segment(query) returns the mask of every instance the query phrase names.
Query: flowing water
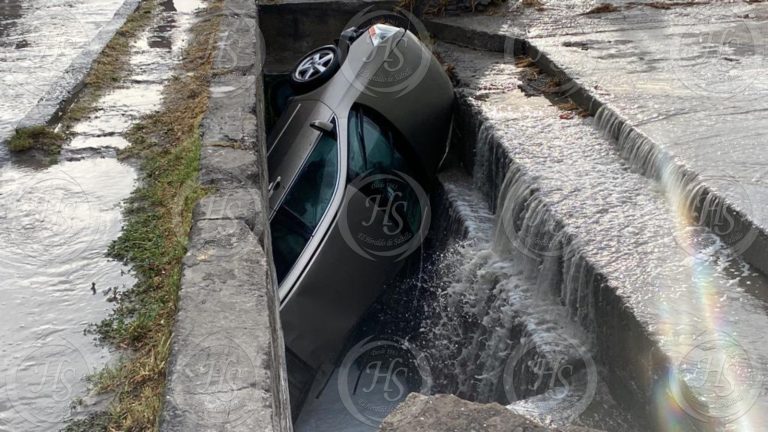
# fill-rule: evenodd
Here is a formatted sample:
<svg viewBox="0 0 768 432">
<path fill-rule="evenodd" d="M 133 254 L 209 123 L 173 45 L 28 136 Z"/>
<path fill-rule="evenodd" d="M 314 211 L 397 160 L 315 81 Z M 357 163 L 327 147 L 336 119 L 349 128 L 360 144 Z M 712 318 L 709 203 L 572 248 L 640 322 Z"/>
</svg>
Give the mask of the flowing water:
<svg viewBox="0 0 768 432">
<path fill-rule="evenodd" d="M 445 53 L 468 88 L 461 115 L 476 119 L 474 129 L 462 132 L 465 137 L 475 134 L 474 185 L 496 209 L 492 240 L 455 246 L 459 251 L 446 255 L 437 311 L 425 326 L 427 352 L 436 362 L 438 391 L 451 392 L 472 400 L 508 402 L 510 407 L 556 423 L 583 419 L 592 409 L 584 402 L 599 401 L 613 407 L 612 396 L 624 399 L 623 409 L 638 406 L 657 421 L 642 427 L 657 430 L 684 430 L 705 424 L 714 430 L 742 431 L 763 430 L 767 425 L 763 387 L 768 370 L 768 354 L 761 336 L 768 327 L 767 279 L 739 258 L 740 249 L 727 247 L 720 238 L 736 235 L 749 241 L 748 231 L 731 234 L 720 229 L 735 216 L 701 186 L 697 176 L 687 174 L 644 141 L 642 136 L 615 132 L 617 120 L 602 111 L 596 119 L 565 119 L 542 98 L 526 98 L 516 90 L 520 71 L 508 62 L 486 64 L 474 54 L 455 48 L 456 53 Z M 553 386 L 538 386 L 545 369 L 567 364 L 572 376 L 548 376 Z M 617 424 L 598 417 L 585 422 L 612 431 Z M 605 396 L 602 380 L 613 380 L 612 394 Z M 603 133 L 620 138 L 615 142 L 603 137 Z M 651 359 L 665 365 L 657 370 Z M 727 180 L 717 186 L 729 187 Z"/>
<path fill-rule="evenodd" d="M 405 272 L 412 275 L 382 298 L 351 343 L 370 337 L 404 341 L 415 358 L 426 358 L 426 367 L 413 363 L 421 381 L 412 380 L 409 391 L 452 393 L 469 400 L 498 402 L 549 424 L 575 423 L 610 431 L 654 430 L 665 431 L 696 430 L 754 431 L 768 426 L 763 414 L 768 404 L 763 389 L 768 369 L 768 352 L 761 336 L 768 327 L 768 280 L 739 257 L 741 250 L 724 245 L 722 237 L 737 245 L 723 228 L 734 215 L 700 184 L 698 177 L 687 174 L 637 135 L 615 132 L 618 121 L 602 111 L 595 119 L 566 115 L 544 97 L 530 97 L 517 89 L 524 81 L 521 71 L 503 57 L 451 47 L 440 52 L 461 78 L 458 118 L 464 119 L 459 131 L 474 156 L 463 164 L 472 168 L 472 178 L 443 174 L 442 181 L 449 209 L 439 209 L 432 239 L 420 261 Z M 324 415 L 326 425 L 345 417 L 349 430 L 362 419 L 373 423 L 392 407 L 383 389 L 377 405 L 369 394 L 350 397 L 341 385 L 335 397 L 333 416 Z M 311 416 L 324 412 L 321 396 L 300 419 L 298 430 L 333 430 L 313 424 Z M 737 230 L 734 234 L 750 240 L 748 234 Z M 365 368 L 355 375 L 365 380 Z"/>
<path fill-rule="evenodd" d="M 86 393 L 85 376 L 100 369 L 112 358 L 109 350 L 96 344 L 92 336 L 83 333 L 89 323 L 95 323 L 106 317 L 117 293 L 131 286 L 134 280 L 128 268 L 105 257 L 107 246 L 120 234 L 122 204 L 136 185 L 136 168 L 115 158 L 118 150 L 128 145 L 122 134 L 142 116 L 160 108 L 163 87 L 180 58 L 201 0 L 169 0 L 158 3 L 158 15 L 132 46 L 130 58 L 131 74 L 98 101 L 95 113 L 73 127 L 74 137 L 64 148 L 57 163 L 9 155 L 3 147 L 0 154 L 0 184 L 0 311 L 0 376 L 3 384 L 0 399 L 0 431 L 57 431 L 70 415 L 70 402 Z M 0 69 L 4 82 L 0 102 L 0 137 L 6 137 L 15 123 L 30 108 L 120 5 L 120 1 L 68 1 L 0 2 Z"/>
<path fill-rule="evenodd" d="M 60 77 L 62 73 L 105 24 L 111 19 L 123 0 L 3 0 L 0 5 L 0 142 L 8 137 L 17 121 L 21 119 Z M 0 161 L 3 160 L 4 149 L 0 154 Z"/>
</svg>

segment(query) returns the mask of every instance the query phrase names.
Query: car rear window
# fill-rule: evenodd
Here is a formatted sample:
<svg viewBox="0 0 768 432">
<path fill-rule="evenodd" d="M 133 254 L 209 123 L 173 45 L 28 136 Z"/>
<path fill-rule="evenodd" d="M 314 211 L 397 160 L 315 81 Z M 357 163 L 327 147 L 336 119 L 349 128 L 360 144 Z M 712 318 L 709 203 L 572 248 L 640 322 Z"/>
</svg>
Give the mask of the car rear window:
<svg viewBox="0 0 768 432">
<path fill-rule="evenodd" d="M 328 208 L 333 197 L 338 176 L 338 143 L 334 136 L 322 135 L 306 160 L 300 172 L 291 186 L 270 224 L 273 246 L 274 263 L 279 283 L 294 265 L 314 233 Z"/>
</svg>

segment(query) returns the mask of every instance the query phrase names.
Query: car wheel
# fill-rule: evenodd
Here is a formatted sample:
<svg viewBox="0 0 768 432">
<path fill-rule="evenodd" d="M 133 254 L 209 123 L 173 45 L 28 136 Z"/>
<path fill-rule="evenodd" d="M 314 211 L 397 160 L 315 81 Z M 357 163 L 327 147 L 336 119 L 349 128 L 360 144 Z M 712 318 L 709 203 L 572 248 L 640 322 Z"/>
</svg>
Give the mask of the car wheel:
<svg viewBox="0 0 768 432">
<path fill-rule="evenodd" d="M 339 50 L 333 45 L 328 45 L 316 49 L 310 52 L 303 57 L 293 69 L 290 76 L 290 81 L 293 88 L 299 93 L 305 93 L 317 88 L 329 80 L 340 67 L 339 58 Z"/>
</svg>

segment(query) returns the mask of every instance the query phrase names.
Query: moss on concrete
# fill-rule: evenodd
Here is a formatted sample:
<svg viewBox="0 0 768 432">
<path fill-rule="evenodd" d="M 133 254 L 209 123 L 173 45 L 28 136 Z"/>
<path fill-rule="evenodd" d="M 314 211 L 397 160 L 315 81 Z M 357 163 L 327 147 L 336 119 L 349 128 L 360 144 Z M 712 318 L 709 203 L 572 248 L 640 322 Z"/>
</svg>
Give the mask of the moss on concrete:
<svg viewBox="0 0 768 432">
<path fill-rule="evenodd" d="M 39 150 L 51 154 L 58 154 L 66 139 L 65 135 L 54 131 L 50 128 L 45 126 L 35 126 L 33 127 L 17 129 L 8 142 L 8 147 L 11 152 L 23 152 L 29 150 Z"/>
</svg>

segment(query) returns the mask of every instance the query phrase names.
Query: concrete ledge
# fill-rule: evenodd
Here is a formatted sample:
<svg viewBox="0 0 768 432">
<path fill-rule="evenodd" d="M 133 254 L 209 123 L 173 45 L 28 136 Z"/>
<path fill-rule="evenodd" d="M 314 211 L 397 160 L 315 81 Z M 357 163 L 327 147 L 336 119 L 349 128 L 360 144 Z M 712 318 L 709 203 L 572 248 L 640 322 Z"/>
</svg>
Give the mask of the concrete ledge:
<svg viewBox="0 0 768 432">
<path fill-rule="evenodd" d="M 266 194 L 266 169 L 261 70 L 262 47 L 260 42 L 255 1 L 227 0 L 224 5 L 219 41 L 214 59 L 215 77 L 210 84 L 211 96 L 201 127 L 202 140 L 200 183 L 214 190 L 195 206 L 187 256 L 184 260 L 178 314 L 174 328 L 164 410 L 161 419 L 161 431 L 291 431 L 285 353 L 279 319 L 279 307 L 273 283 L 267 218 L 263 205 Z"/>
<path fill-rule="evenodd" d="M 257 119 L 254 115 L 256 102 L 257 77 L 253 75 L 237 75 L 239 69 L 232 67 L 233 73 L 228 75 L 220 76 L 213 79 L 211 85 L 211 97 L 209 103 L 209 110 L 201 125 L 203 145 L 227 145 L 252 150 L 258 134 Z"/>
<path fill-rule="evenodd" d="M 141 0 L 126 0 L 117 11 L 110 22 L 103 27 L 85 49 L 78 55 L 64 72 L 59 81 L 55 83 L 38 102 L 17 124 L 17 128 L 22 128 L 47 125 L 58 120 L 63 113 L 74 101 L 85 84 L 85 79 L 91 68 L 92 64 L 119 29 L 125 22 L 129 15 L 135 11 Z"/>
<path fill-rule="evenodd" d="M 745 247 L 740 247 L 740 238 L 733 242 L 729 237 L 720 236 L 725 243 L 736 248 L 738 253 L 751 265 L 768 275 L 768 232 L 729 200 L 727 196 L 718 194 L 714 188 L 701 178 L 700 174 L 686 165 L 662 145 L 650 138 L 613 107 L 605 102 L 594 92 L 568 73 L 532 42 L 526 42 L 525 47 L 528 56 L 536 60 L 536 64 L 544 71 L 564 82 L 569 90 L 569 97 L 578 105 L 592 115 L 597 115 L 599 110 L 605 122 L 615 126 L 605 132 L 614 140 L 622 155 L 633 167 L 642 171 L 644 175 L 657 181 L 662 181 L 662 176 L 666 176 L 665 182 L 683 185 L 689 189 L 698 190 L 698 194 L 691 210 L 696 214 L 702 211 L 704 205 L 713 201 L 722 203 L 722 209 L 733 217 L 733 231 L 750 233 L 755 238 Z M 723 214 L 705 210 L 704 225 L 710 227 L 718 225 L 716 219 Z M 663 172 L 658 168 L 663 166 L 669 160 L 670 167 Z M 642 157 L 636 156 L 643 153 Z"/>
<path fill-rule="evenodd" d="M 444 58 L 455 63 L 455 71 L 463 85 L 457 89 L 458 127 L 466 141 L 462 154 L 468 167 L 477 154 L 484 155 L 474 167 L 476 184 L 486 185 L 480 190 L 501 218 L 538 214 L 539 220 L 551 221 L 552 238 L 521 237 L 517 246 L 507 246 L 518 251 L 529 240 L 546 241 L 558 239 L 553 260 L 532 253 L 518 252 L 516 256 L 537 272 L 542 265 L 555 276 L 539 290 L 550 290 L 561 298 L 573 319 L 594 338 L 594 360 L 605 367 L 605 380 L 618 404 L 635 418 L 653 423 L 659 413 L 651 412 L 655 391 L 672 387 L 669 380 L 679 361 L 668 348 L 663 346 L 644 315 L 638 314 L 633 302 L 637 300 L 635 291 L 648 286 L 650 279 L 624 286 L 595 251 L 593 238 L 585 235 L 588 230 L 598 229 L 598 218 L 585 223 L 591 213 L 571 210 L 589 207 L 579 205 L 588 201 L 593 208 L 611 208 L 619 214 L 605 216 L 604 221 L 621 220 L 638 229 L 669 222 L 664 204 L 652 208 L 658 210 L 659 219 L 631 206 L 611 206 L 610 197 L 622 194 L 610 188 L 614 180 L 643 198 L 641 203 L 656 198 L 643 187 L 647 187 L 645 180 L 621 168 L 620 158 L 607 150 L 612 145 L 587 124 L 569 123 L 559 118 L 559 111 L 544 98 L 528 98 L 516 88 L 515 67 L 501 55 L 452 48 L 441 51 Z M 591 186 L 602 191 L 565 187 L 558 192 L 553 182 L 557 172 L 569 172 L 578 177 L 584 170 L 596 166 L 613 167 L 603 182 Z M 645 259 L 642 247 L 630 247 L 633 234 L 628 232 L 617 236 L 615 241 L 606 237 L 603 244 L 618 248 L 626 260 Z M 506 174 L 515 172 L 515 185 L 528 193 L 499 196 L 505 186 Z M 500 209 L 504 203 L 519 205 L 518 213 L 501 214 Z M 504 220 L 502 226 L 512 226 L 513 220 Z M 578 278 L 571 273 L 571 269 L 579 269 Z M 684 389 L 686 383 L 679 381 L 674 383 Z M 683 257 L 683 251 L 675 249 L 677 256 Z M 592 158 L 578 158 L 582 154 L 589 154 Z M 549 136 L 539 138 L 544 130 Z M 560 193 L 568 199 L 554 197 Z M 682 417 L 681 424 L 690 420 Z"/>
<path fill-rule="evenodd" d="M 671 184 L 679 184 L 697 192 L 696 199 L 691 204 L 693 214 L 703 213 L 703 224 L 709 227 L 716 226 L 723 211 L 727 212 L 734 225 L 729 232 L 746 233 L 751 237 L 747 243 L 743 237 L 731 238 L 720 236 L 723 241 L 737 250 L 749 264 L 757 268 L 764 274 L 768 274 L 768 231 L 750 214 L 739 209 L 738 205 L 721 193 L 698 172 L 679 160 L 674 153 L 649 137 L 611 105 L 606 103 L 594 89 L 588 86 L 562 65 L 557 63 L 548 52 L 538 47 L 537 41 L 506 35 L 500 26 L 491 26 L 490 30 L 477 27 L 477 22 L 469 18 L 434 19 L 427 21 L 428 28 L 438 39 L 460 46 L 481 50 L 502 53 L 511 61 L 516 55 L 527 55 L 545 72 L 561 82 L 561 88 L 577 105 L 594 116 L 600 113 L 603 123 L 614 125 L 606 133 L 613 139 L 623 158 L 646 176 L 657 181 L 666 176 L 665 181 Z M 669 161 L 671 166 L 663 172 L 657 168 L 665 165 Z M 718 203 L 719 212 L 712 209 L 713 202 Z"/>
<path fill-rule="evenodd" d="M 270 338 L 266 290 L 268 286 L 266 258 L 256 237 L 245 223 L 235 220 L 200 220 L 193 226 L 189 247 L 190 253 L 185 257 L 177 320 L 174 330 L 171 361 L 168 367 L 166 402 L 162 431 L 224 430 L 272 430 Z"/>
<path fill-rule="evenodd" d="M 445 395 L 427 396 L 415 393 L 411 393 L 404 402 L 385 418 L 379 430 L 381 432 L 461 432 L 470 431 L 503 432 L 598 432 L 597 430 L 574 426 L 560 428 L 542 426 L 532 422 L 525 418 L 496 403 L 486 404 L 475 403 L 463 400 L 451 395 Z"/>
</svg>

